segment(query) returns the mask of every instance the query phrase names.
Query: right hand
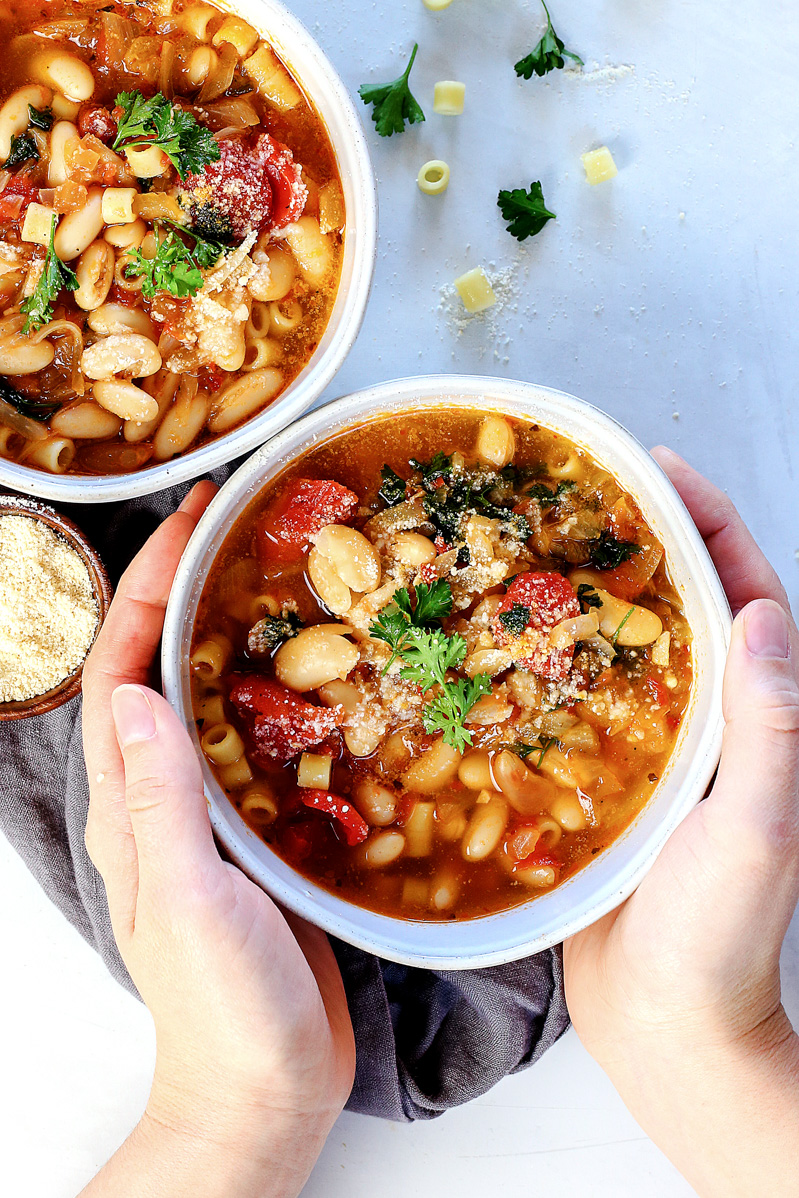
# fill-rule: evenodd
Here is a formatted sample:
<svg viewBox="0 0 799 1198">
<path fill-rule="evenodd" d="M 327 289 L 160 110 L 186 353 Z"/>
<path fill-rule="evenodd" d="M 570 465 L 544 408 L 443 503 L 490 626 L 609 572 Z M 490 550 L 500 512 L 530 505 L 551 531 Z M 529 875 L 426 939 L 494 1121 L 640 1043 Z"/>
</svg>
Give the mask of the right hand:
<svg viewBox="0 0 799 1198">
<path fill-rule="evenodd" d="M 173 1136 L 173 1151 L 202 1155 L 215 1145 L 219 1153 L 207 1166 L 210 1175 L 221 1155 L 239 1157 L 230 1194 L 297 1194 L 349 1093 L 354 1073 L 354 1044 L 342 982 L 325 934 L 280 911 L 266 894 L 218 854 L 211 831 L 199 763 L 188 733 L 164 699 L 146 686 L 161 633 L 165 603 L 181 553 L 213 492 L 208 483 L 196 486 L 178 511 L 161 525 L 126 571 L 84 671 L 84 747 L 91 797 L 85 842 L 105 884 L 113 929 L 123 959 L 154 1020 L 157 1039 L 156 1071 L 144 1122 Z M 260 1170 L 262 1188 L 247 1188 L 247 1169 Z M 184 1193 L 166 1186 L 161 1193 Z M 217 1193 L 208 1183 L 202 1193 Z"/>
</svg>

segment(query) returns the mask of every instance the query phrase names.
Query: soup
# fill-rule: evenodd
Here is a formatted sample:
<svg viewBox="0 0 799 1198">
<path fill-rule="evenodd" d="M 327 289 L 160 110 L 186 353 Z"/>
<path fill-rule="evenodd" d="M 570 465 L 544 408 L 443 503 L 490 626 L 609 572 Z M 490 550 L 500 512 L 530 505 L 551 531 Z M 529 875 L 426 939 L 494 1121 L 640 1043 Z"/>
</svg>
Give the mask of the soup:
<svg viewBox="0 0 799 1198">
<path fill-rule="evenodd" d="M 221 785 L 251 827 L 289 864 L 325 888 L 360 906 L 401 918 L 435 920 L 476 917 L 514 906 L 561 884 L 617 838 L 652 796 L 674 747 L 692 683 L 691 638 L 661 547 L 629 493 L 587 453 L 540 426 L 487 414 L 439 411 L 384 418 L 344 431 L 294 461 L 252 501 L 233 526 L 209 574 L 197 609 L 191 656 L 194 711 L 202 748 Z"/>
<path fill-rule="evenodd" d="M 0 455 L 55 473 L 114 474 L 169 460 L 235 428 L 274 401 L 309 361 L 326 327 L 337 292 L 345 222 L 343 195 L 334 154 L 323 122 L 284 63 L 251 25 L 208 4 L 150 0 L 137 4 L 96 0 L 11 0 L 0 15 L 0 31 L 6 50 L 0 92 Z"/>
</svg>

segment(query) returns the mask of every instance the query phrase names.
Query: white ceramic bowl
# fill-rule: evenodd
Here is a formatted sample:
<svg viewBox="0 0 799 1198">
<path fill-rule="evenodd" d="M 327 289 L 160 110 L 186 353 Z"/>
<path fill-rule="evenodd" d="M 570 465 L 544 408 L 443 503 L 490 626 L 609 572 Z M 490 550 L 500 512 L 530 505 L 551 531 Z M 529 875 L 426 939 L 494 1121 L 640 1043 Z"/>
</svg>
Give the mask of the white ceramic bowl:
<svg viewBox="0 0 799 1198">
<path fill-rule="evenodd" d="M 432 376 L 382 384 L 328 404 L 270 440 L 229 479 L 202 518 L 183 556 L 168 604 L 162 654 L 162 669 L 166 696 L 188 726 L 202 762 L 213 829 L 231 858 L 275 899 L 337 937 L 388 959 L 423 967 L 464 968 L 505 963 L 547 948 L 595 921 L 624 900 L 641 880 L 673 830 L 703 795 L 718 762 L 722 729 L 721 686 L 730 628 L 729 606 L 709 555 L 683 503 L 661 469 L 631 434 L 598 409 L 564 393 L 524 383 L 475 377 Z M 406 922 L 357 907 L 308 881 L 275 855 L 241 818 L 216 781 L 201 752 L 191 711 L 189 649 L 197 604 L 211 564 L 237 517 L 261 488 L 299 454 L 345 428 L 381 415 L 440 408 L 476 408 L 531 419 L 581 445 L 634 495 L 648 523 L 665 547 L 670 571 L 681 597 L 693 635 L 695 676 L 692 694 L 673 756 L 651 801 L 616 842 L 556 889 L 505 912 L 453 923 Z"/>
<path fill-rule="evenodd" d="M 270 41 L 304 87 L 325 122 L 337 159 L 345 197 L 347 226 L 339 291 L 325 332 L 308 364 L 273 404 L 235 430 L 173 460 L 130 473 L 102 476 L 56 475 L 26 467 L 0 457 L 0 482 L 18 491 L 64 502 L 111 502 L 158 491 L 199 476 L 259 446 L 312 405 L 338 372 L 359 333 L 370 291 L 377 244 L 377 201 L 374 175 L 360 117 L 342 80 L 304 26 L 277 0 L 214 0 L 216 6 L 245 18 Z"/>
</svg>

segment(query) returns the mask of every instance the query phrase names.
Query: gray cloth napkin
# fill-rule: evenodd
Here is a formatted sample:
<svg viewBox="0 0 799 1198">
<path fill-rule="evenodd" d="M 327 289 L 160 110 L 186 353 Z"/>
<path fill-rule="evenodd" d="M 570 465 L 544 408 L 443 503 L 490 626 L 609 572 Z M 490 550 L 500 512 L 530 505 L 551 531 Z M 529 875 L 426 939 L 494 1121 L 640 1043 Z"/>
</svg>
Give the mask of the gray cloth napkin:
<svg viewBox="0 0 799 1198">
<path fill-rule="evenodd" d="M 533 1064 L 569 1026 L 563 991 L 561 954 L 558 947 L 515 964 L 474 971 L 427 971 L 388 963 L 336 940 L 333 944 L 343 975 L 356 1037 L 357 1071 L 348 1109 L 397 1121 L 432 1118 L 485 1092 L 504 1076 Z M 100 955 L 116 981 L 136 995 L 113 938 L 103 883 L 88 857 L 83 840 L 88 802 L 88 786 L 81 747 L 81 700 L 77 698 L 45 716 L 0 724 L 0 827 L 48 895 Z M 115 580 L 159 522 L 176 507 L 190 487 L 184 486 L 123 504 L 64 508 L 97 547 Z M 234 467 L 213 473 L 215 482 L 222 483 Z"/>
</svg>

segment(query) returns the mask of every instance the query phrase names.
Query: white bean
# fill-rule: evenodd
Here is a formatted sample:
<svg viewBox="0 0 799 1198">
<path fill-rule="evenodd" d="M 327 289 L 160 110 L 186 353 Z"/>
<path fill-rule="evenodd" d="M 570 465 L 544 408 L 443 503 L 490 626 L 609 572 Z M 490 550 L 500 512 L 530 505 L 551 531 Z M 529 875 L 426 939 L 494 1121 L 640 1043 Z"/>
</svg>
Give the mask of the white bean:
<svg viewBox="0 0 799 1198">
<path fill-rule="evenodd" d="M 77 290 L 73 293 L 76 304 L 85 311 L 92 311 L 100 307 L 107 297 L 114 278 L 115 257 L 113 248 L 102 240 L 96 240 L 81 254 L 75 269 L 79 285 Z"/>
<path fill-rule="evenodd" d="M 336 573 L 349 588 L 360 593 L 372 593 L 379 586 L 381 574 L 380 557 L 372 543 L 359 531 L 342 524 L 325 525 L 313 539 L 315 546 L 321 555 L 330 561 Z"/>
<path fill-rule="evenodd" d="M 391 550 L 396 558 L 403 563 L 414 568 L 433 561 L 438 554 L 432 541 L 427 537 L 421 534 L 412 532 L 400 532 L 391 540 Z"/>
<path fill-rule="evenodd" d="M 0 108 L 0 162 L 5 162 L 10 153 L 11 141 L 14 136 L 24 133 L 29 126 L 29 105 L 39 109 L 46 107 L 51 101 L 52 93 L 49 88 L 36 85 L 26 85 L 13 93 Z"/>
<path fill-rule="evenodd" d="M 439 737 L 425 753 L 413 762 L 403 774 L 402 779 L 406 788 L 423 794 L 434 794 L 443 789 L 456 778 L 462 757 L 459 751 L 444 743 L 443 737 Z"/>
<path fill-rule="evenodd" d="M 377 834 L 368 840 L 364 846 L 363 853 L 364 864 L 373 868 L 381 868 L 395 861 L 402 853 L 405 847 L 405 837 L 397 831 L 385 831 Z"/>
<path fill-rule="evenodd" d="M 81 368 L 85 377 L 95 380 L 109 379 L 118 374 L 127 375 L 133 378 L 147 377 L 153 375 L 161 368 L 162 360 L 156 345 L 147 337 L 137 333 L 110 334 L 84 350 L 81 361 Z"/>
<path fill-rule="evenodd" d="M 93 73 L 83 61 L 73 54 L 49 50 L 37 56 L 33 61 L 32 70 L 35 75 L 67 99 L 76 102 L 83 102 L 91 98 L 95 89 L 95 81 Z"/>
<path fill-rule="evenodd" d="M 562 793 L 552 800 L 550 804 L 550 811 L 555 820 L 567 831 L 574 832 L 582 830 L 586 824 L 586 815 L 576 794 Z"/>
<path fill-rule="evenodd" d="M 161 461 L 165 461 L 185 451 L 198 436 L 205 424 L 209 408 L 209 397 L 203 392 L 199 392 L 187 402 L 178 401 L 168 408 L 158 428 L 153 441 L 155 459 Z"/>
<path fill-rule="evenodd" d="M 99 381 L 94 383 L 93 390 L 94 398 L 102 407 L 123 419 L 141 422 L 154 418 L 158 410 L 157 401 L 140 388 L 131 383 L 115 380 L 113 381 Z"/>
<path fill-rule="evenodd" d="M 486 417 L 482 420 L 478 431 L 476 448 L 477 456 L 484 462 L 499 468 L 507 466 L 513 459 L 515 451 L 515 437 L 511 425 L 503 418 L 491 415 Z"/>
<path fill-rule="evenodd" d="M 225 432 L 249 417 L 262 407 L 278 393 L 283 384 L 283 373 L 273 367 L 252 371 L 224 387 L 216 397 L 208 425 L 209 430 L 214 433 Z"/>
<path fill-rule="evenodd" d="M 333 563 L 314 546 L 308 555 L 308 575 L 320 600 L 329 611 L 336 615 L 343 615 L 349 611 L 352 605 L 352 595 L 350 589 L 340 577 Z"/>
<path fill-rule="evenodd" d="M 70 261 L 79 256 L 98 236 L 103 228 L 102 209 L 102 187 L 90 187 L 87 201 L 82 209 L 65 215 L 60 221 L 54 237 L 54 248 L 57 255 L 64 261 Z"/>
<path fill-rule="evenodd" d="M 143 309 L 133 308 L 117 303 L 105 303 L 88 315 L 87 320 L 89 328 L 94 332 L 102 336 L 117 334 L 137 333 L 154 341 L 158 338 L 152 321 Z"/>
<path fill-rule="evenodd" d="M 0 370 L 7 375 L 27 375 L 43 369 L 51 364 L 55 356 L 54 348 L 48 340 L 44 339 L 38 342 L 32 342 L 26 337 L 19 334 L 0 341 Z"/>
<path fill-rule="evenodd" d="M 397 797 L 392 791 L 373 780 L 369 779 L 359 782 L 354 789 L 352 797 L 355 806 L 367 822 L 375 826 L 386 826 L 392 823 L 396 816 L 397 804 Z"/>
<path fill-rule="evenodd" d="M 51 417 L 50 426 L 53 432 L 75 439 L 108 439 L 116 436 L 121 428 L 121 422 L 118 416 L 90 401 L 83 401 L 62 408 Z"/>
<path fill-rule="evenodd" d="M 469 789 L 477 791 L 484 789 L 493 789 L 495 784 L 491 774 L 489 757 L 487 753 L 475 749 L 462 758 L 458 768 L 458 779 Z"/>
<path fill-rule="evenodd" d="M 345 679 L 358 662 L 359 655 L 357 647 L 335 630 L 338 626 L 319 625 L 306 628 L 283 644 L 277 652 L 274 659 L 275 674 L 280 682 L 292 689 L 302 693 L 322 686 L 336 679 Z"/>
<path fill-rule="evenodd" d="M 461 845 L 462 856 L 468 861 L 477 861 L 485 859 L 497 848 L 507 825 L 509 810 L 508 805 L 504 800 L 497 798 L 485 803 L 479 803 L 474 809 Z"/>
<path fill-rule="evenodd" d="M 315 286 L 321 285 L 332 270 L 333 260 L 333 249 L 328 235 L 322 234 L 317 220 L 311 216 L 301 216 L 299 220 L 286 229 L 285 237 L 304 277 Z"/>
</svg>

